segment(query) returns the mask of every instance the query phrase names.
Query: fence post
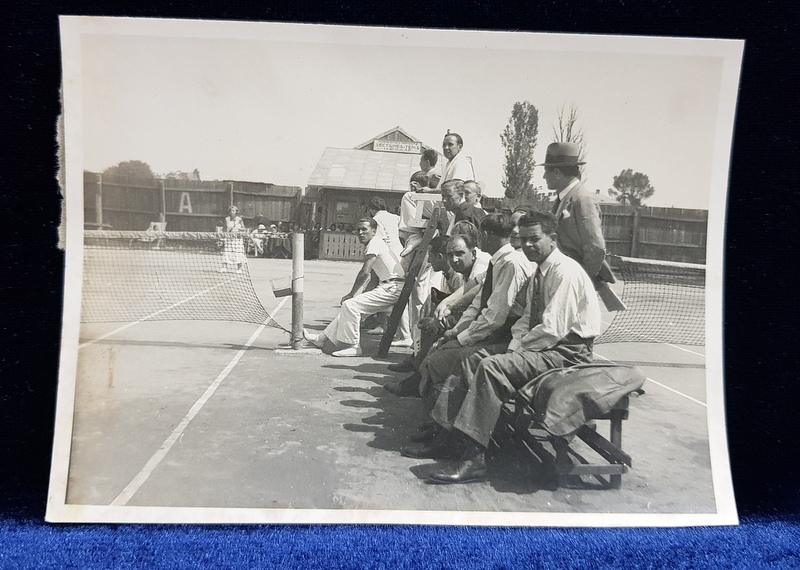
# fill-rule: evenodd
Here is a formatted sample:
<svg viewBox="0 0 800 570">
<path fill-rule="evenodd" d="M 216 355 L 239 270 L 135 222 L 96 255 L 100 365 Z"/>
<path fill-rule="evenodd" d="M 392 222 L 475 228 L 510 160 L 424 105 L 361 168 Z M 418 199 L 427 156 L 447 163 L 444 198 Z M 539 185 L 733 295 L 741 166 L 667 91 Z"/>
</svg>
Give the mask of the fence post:
<svg viewBox="0 0 800 570">
<path fill-rule="evenodd" d="M 291 348 L 295 350 L 302 348 L 303 340 L 303 307 L 304 285 L 304 234 L 299 231 L 295 231 L 292 235 L 292 321 Z"/>
<path fill-rule="evenodd" d="M 165 183 L 165 179 L 160 179 L 160 222 L 166 222 L 166 202 Z"/>
<path fill-rule="evenodd" d="M 103 213 L 102 209 L 103 207 L 102 202 L 103 183 L 102 181 L 103 177 L 102 173 L 98 173 L 98 183 L 97 192 L 95 195 L 95 204 L 96 216 L 95 220 L 98 230 L 103 229 Z"/>
<path fill-rule="evenodd" d="M 635 207 L 633 212 L 632 231 L 630 253 L 630 257 L 637 257 L 638 251 L 640 216 L 640 207 Z"/>
</svg>

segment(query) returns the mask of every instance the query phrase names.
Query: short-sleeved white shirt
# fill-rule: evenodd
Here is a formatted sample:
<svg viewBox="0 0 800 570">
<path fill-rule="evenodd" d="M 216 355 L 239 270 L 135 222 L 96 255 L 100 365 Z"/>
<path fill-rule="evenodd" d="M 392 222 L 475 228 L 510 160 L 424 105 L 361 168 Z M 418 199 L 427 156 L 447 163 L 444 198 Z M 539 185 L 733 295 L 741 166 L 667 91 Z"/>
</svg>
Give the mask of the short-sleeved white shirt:
<svg viewBox="0 0 800 570">
<path fill-rule="evenodd" d="M 399 255 L 392 251 L 388 246 L 385 241 L 376 235 L 370 241 L 367 245 L 365 252 L 365 256 L 375 255 L 376 259 L 372 266 L 373 269 L 381 282 L 404 277 L 404 271 L 401 265 Z"/>
<path fill-rule="evenodd" d="M 385 210 L 380 210 L 373 217 L 378 225 L 378 231 L 376 235 L 385 241 L 391 250 L 399 255 L 403 248 L 399 238 L 399 228 L 400 216 L 391 213 Z"/>
</svg>

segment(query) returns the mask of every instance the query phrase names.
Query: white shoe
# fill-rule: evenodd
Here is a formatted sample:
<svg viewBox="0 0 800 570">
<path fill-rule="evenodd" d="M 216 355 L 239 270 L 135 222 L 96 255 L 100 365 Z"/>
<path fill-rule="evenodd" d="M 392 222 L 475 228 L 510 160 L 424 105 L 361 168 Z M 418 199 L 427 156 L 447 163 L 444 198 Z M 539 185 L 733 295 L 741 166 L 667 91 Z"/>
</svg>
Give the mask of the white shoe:
<svg viewBox="0 0 800 570">
<path fill-rule="evenodd" d="M 390 346 L 393 347 L 404 347 L 408 348 L 412 347 L 413 343 L 412 339 L 398 339 L 392 341 Z"/>
<path fill-rule="evenodd" d="M 359 357 L 363 355 L 362 350 L 360 346 L 354 346 L 333 352 L 331 356 L 338 357 Z"/>
<path fill-rule="evenodd" d="M 323 348 L 327 339 L 327 338 L 323 333 L 315 334 L 310 332 L 304 328 L 303 331 L 303 335 L 304 339 L 319 348 Z"/>
</svg>

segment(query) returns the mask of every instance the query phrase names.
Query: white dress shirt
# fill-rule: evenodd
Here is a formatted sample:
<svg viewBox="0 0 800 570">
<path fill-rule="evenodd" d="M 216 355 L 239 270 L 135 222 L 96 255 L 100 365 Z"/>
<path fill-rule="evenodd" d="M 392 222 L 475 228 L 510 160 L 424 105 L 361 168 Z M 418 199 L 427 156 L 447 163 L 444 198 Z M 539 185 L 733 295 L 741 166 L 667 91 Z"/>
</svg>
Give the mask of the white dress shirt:
<svg viewBox="0 0 800 570">
<path fill-rule="evenodd" d="M 486 338 L 495 331 L 503 326 L 510 314 L 522 315 L 524 288 L 529 278 L 533 273 L 534 267 L 521 252 L 517 251 L 509 244 L 505 244 L 491 257 L 492 271 L 492 291 L 485 308 L 481 311 L 482 284 L 472 303 L 464 312 L 461 318 L 453 329 L 459 342 L 464 346 L 470 346 Z"/>
<path fill-rule="evenodd" d="M 508 348 L 509 351 L 527 350 L 532 351 L 540 351 L 552 348 L 571 332 L 583 338 L 594 338 L 601 332 L 600 307 L 592 280 L 580 265 L 556 248 L 539 267 L 536 273 L 541 273 L 539 292 L 535 286 L 536 274 L 529 279 L 524 313 L 512 328 L 512 340 Z"/>
</svg>

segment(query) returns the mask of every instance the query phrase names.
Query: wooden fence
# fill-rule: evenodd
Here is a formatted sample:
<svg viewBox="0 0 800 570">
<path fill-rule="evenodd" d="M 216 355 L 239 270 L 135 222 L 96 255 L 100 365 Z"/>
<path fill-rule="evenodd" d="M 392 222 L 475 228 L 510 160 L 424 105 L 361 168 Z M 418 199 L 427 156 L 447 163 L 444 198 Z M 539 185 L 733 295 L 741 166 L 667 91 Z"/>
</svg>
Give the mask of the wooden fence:
<svg viewBox="0 0 800 570">
<path fill-rule="evenodd" d="M 669 261 L 696 263 L 705 263 L 706 250 L 708 210 L 649 207 L 641 207 L 635 208 L 618 204 L 600 203 L 601 221 L 607 253 L 624 256 Z M 487 211 L 505 207 L 506 201 L 503 197 L 484 197 L 482 202 Z"/>
<path fill-rule="evenodd" d="M 89 229 L 144 230 L 154 221 L 166 221 L 168 231 L 214 231 L 227 215 L 230 205 L 236 205 L 248 229 L 252 229 L 256 221 L 268 224 L 272 222 L 294 222 L 301 194 L 300 187 L 280 186 L 271 184 L 235 181 L 198 181 L 165 179 L 131 180 L 84 171 L 84 224 Z"/>
<path fill-rule="evenodd" d="M 320 233 L 319 250 L 319 258 L 329 260 L 362 261 L 364 256 L 364 247 L 360 242 L 354 233 L 322 230 Z"/>
<path fill-rule="evenodd" d="M 607 253 L 639 258 L 703 264 L 706 260 L 706 253 L 708 210 L 648 207 L 631 208 L 627 206 L 605 205 L 601 206 L 601 221 L 606 244 Z"/>
</svg>

